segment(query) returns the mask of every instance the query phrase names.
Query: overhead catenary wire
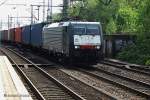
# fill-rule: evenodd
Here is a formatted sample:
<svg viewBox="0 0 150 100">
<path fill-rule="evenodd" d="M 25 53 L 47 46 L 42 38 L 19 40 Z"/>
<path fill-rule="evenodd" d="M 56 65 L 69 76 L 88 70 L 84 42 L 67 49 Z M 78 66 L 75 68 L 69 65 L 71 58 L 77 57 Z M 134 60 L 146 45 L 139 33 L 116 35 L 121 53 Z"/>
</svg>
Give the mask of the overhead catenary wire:
<svg viewBox="0 0 150 100">
<path fill-rule="evenodd" d="M 0 2 L 0 6 L 4 5 L 8 0 L 4 0 L 1 4 Z"/>
</svg>

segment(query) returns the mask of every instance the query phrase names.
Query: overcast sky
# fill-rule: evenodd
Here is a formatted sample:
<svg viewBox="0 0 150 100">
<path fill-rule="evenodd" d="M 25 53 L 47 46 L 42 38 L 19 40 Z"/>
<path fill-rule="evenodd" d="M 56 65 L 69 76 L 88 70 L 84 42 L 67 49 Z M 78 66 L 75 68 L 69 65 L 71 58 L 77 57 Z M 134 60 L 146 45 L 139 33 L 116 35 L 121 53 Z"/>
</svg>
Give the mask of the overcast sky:
<svg viewBox="0 0 150 100">
<path fill-rule="evenodd" d="M 30 7 L 31 3 L 33 5 L 39 5 L 39 4 L 43 5 L 43 0 L 0 0 L 0 21 L 4 22 L 3 23 L 3 27 L 4 25 L 8 20 L 8 14 L 11 17 L 30 17 L 31 15 L 31 5 Z M 56 6 L 62 4 L 62 0 L 51 0 L 53 1 L 53 5 Z M 19 18 L 17 19 L 21 22 L 19 23 L 27 23 L 25 22 L 29 23 L 30 19 L 29 18 L 23 19 Z M 39 8 L 40 14 L 40 21 L 42 21 L 43 13 L 43 8 L 41 7 Z M 36 10 L 37 8 L 38 7 L 34 6 L 34 15 L 36 19 L 38 16 L 38 11 Z M 56 13 L 60 12 L 61 8 L 55 8 L 57 7 L 53 8 L 53 13 Z M 13 18 L 12 21 L 12 22 L 16 22 L 17 18 Z M 25 4 L 23 5 L 7 5 L 9 4 Z M 46 3 L 44 4 L 48 4 L 48 0 L 45 0 Z M 45 13 L 46 15 L 47 8 L 45 8 Z"/>
</svg>

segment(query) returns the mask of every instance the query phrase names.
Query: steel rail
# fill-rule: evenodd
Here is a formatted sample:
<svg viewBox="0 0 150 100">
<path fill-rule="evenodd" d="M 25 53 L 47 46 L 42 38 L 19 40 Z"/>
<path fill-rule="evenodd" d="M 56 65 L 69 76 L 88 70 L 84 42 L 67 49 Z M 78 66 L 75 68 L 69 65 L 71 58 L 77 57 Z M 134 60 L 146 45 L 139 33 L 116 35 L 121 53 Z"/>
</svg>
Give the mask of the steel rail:
<svg viewBox="0 0 150 100">
<path fill-rule="evenodd" d="M 56 84 L 62 88 L 63 88 L 64 92 L 65 91 L 77 100 L 85 100 L 85 99 L 73 91 L 71 89 L 60 82 L 55 78 L 49 74 L 41 68 L 39 67 L 31 61 L 25 57 L 14 51 L 8 48 L 5 48 L 8 50 L 14 53 L 21 58 L 26 61 L 30 64 L 32 64 L 34 68 L 35 68 L 46 76 L 46 77 L 54 82 L 56 83 L 54 84 Z"/>
<path fill-rule="evenodd" d="M 112 80 L 108 78 L 98 75 L 95 74 L 86 70 L 82 69 L 77 68 L 79 69 L 77 70 L 80 70 L 82 72 L 92 76 L 96 78 L 101 80 L 101 79 L 105 81 L 109 82 L 118 86 L 128 89 L 130 91 L 135 92 L 133 93 L 138 93 L 139 95 L 144 96 L 149 99 L 150 99 L 150 94 L 146 93 L 142 91 L 140 91 L 136 89 L 128 87 L 128 86 L 115 81 L 116 80 Z M 113 76 L 128 80 L 130 80 L 136 82 L 136 81 L 129 79 L 125 77 L 122 77 L 112 73 L 99 69 L 95 69 L 98 71 L 103 72 L 107 74 L 112 76 L 113 74 Z M 137 82 L 139 83 L 138 80 Z M 143 84 L 145 83 L 140 83 Z M 150 86 L 149 84 L 148 86 Z"/>
<path fill-rule="evenodd" d="M 18 71 L 25 80 L 29 86 L 32 90 L 33 92 L 34 90 L 34 93 L 37 97 L 39 100 L 46 100 L 43 96 L 34 85 L 26 75 L 21 69 L 15 61 L 3 50 L 1 48 L 0 51 L 2 51 L 8 58 L 12 63 L 13 61 L 13 65 Z"/>
<path fill-rule="evenodd" d="M 100 70 L 101 65 L 97 65 L 100 67 L 96 69 L 104 72 L 107 73 L 108 73 L 115 76 L 128 80 L 134 82 L 138 83 L 142 85 L 144 85 L 148 87 L 150 87 L 150 83 L 141 81 L 142 80 L 138 80 L 124 76 L 116 74 L 117 73 L 112 73 L 112 72 L 101 69 Z M 110 64 L 110 66 L 111 66 L 111 65 Z M 147 74 L 146 73 L 146 75 L 147 75 Z"/>
<path fill-rule="evenodd" d="M 150 70 L 150 69 L 146 69 L 144 68 L 131 65 L 122 63 L 120 62 L 115 62 L 107 60 L 101 61 L 102 64 L 104 64 L 112 66 L 118 68 L 123 69 L 137 73 L 140 73 L 145 75 L 149 75 L 150 77 L 150 72 L 145 72 L 148 70 Z M 126 65 L 130 67 L 128 69 L 126 66 Z M 115 65 L 118 64 L 120 65 Z"/>
<path fill-rule="evenodd" d="M 102 90 L 103 89 L 96 88 L 91 85 L 87 84 L 87 83 L 80 80 L 79 79 L 72 76 L 66 73 L 59 69 L 59 71 L 63 72 L 64 73 L 70 77 L 75 79 L 81 82 L 81 83 L 90 87 L 97 91 L 98 91 L 103 95 L 107 96 L 111 98 L 111 100 L 118 100 L 119 98 L 109 93 Z"/>
</svg>

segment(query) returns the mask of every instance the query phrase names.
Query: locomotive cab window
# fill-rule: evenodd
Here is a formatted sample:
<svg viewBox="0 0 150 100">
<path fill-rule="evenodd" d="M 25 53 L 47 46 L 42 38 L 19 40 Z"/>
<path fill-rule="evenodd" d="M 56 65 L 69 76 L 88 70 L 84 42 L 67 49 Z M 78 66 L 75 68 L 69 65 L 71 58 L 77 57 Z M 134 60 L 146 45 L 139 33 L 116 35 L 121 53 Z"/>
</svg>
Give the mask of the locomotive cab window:
<svg viewBox="0 0 150 100">
<path fill-rule="evenodd" d="M 99 34 L 99 26 L 95 25 L 87 25 L 86 32 L 86 34 Z"/>
<path fill-rule="evenodd" d="M 73 28 L 74 34 L 85 34 L 86 32 L 86 26 L 84 25 L 74 25 Z"/>
<path fill-rule="evenodd" d="M 89 34 L 91 35 L 94 34 L 92 35 L 96 34 L 100 34 L 99 25 L 95 25 L 83 24 L 84 25 L 80 24 L 76 24 L 74 25 L 73 26 L 73 30 L 74 34 L 77 34 L 82 35 L 87 34 L 88 35 Z"/>
</svg>

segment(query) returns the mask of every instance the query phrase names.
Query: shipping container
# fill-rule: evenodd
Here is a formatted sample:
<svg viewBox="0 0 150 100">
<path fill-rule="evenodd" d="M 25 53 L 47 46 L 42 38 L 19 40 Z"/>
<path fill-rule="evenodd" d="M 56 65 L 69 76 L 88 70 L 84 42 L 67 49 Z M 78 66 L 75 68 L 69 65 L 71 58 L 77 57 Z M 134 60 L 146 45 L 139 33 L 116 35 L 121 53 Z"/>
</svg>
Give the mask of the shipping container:
<svg viewBox="0 0 150 100">
<path fill-rule="evenodd" d="M 15 27 L 15 42 L 17 43 L 21 43 L 21 36 L 22 28 L 21 27 L 17 27 L 16 29 Z"/>
<path fill-rule="evenodd" d="M 8 30 L 4 30 L 3 33 L 3 39 L 4 41 L 8 41 Z"/>
<path fill-rule="evenodd" d="M 15 28 L 13 28 L 9 30 L 9 40 L 12 42 L 14 42 L 15 38 Z"/>
<path fill-rule="evenodd" d="M 4 39 L 4 30 L 1 30 L 1 41 L 5 40 Z"/>
<path fill-rule="evenodd" d="M 2 29 L 0 32 L 0 42 L 2 39 Z"/>
<path fill-rule="evenodd" d="M 0 34 L 1 33 L 0 39 L 1 38 L 2 41 L 8 41 L 8 30 L 1 30 Z"/>
<path fill-rule="evenodd" d="M 38 24 L 31 25 L 31 45 L 36 47 L 40 47 L 42 44 L 42 34 L 43 26 L 46 24 L 42 23 L 38 23 Z"/>
<path fill-rule="evenodd" d="M 25 44 L 30 44 L 30 38 L 31 30 L 31 26 L 30 25 L 22 27 L 22 43 Z"/>
<path fill-rule="evenodd" d="M 0 42 L 2 40 L 1 35 L 1 30 L 0 33 Z"/>
</svg>

